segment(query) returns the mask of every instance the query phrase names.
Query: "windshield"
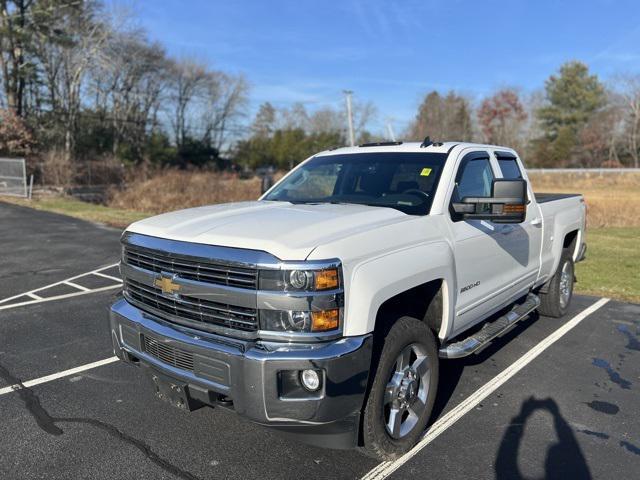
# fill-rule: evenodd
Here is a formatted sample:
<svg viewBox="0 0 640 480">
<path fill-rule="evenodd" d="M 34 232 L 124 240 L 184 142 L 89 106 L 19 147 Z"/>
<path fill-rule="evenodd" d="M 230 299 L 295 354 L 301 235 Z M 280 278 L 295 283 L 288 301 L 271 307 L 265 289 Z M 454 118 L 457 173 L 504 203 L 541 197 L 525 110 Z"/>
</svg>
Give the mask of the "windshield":
<svg viewBox="0 0 640 480">
<path fill-rule="evenodd" d="M 425 215 L 429 213 L 440 175 L 446 159 L 446 153 L 416 153 L 382 152 L 370 153 L 322 156 L 313 158 L 277 185 L 264 199 L 271 201 L 285 201 L 298 204 L 331 203 L 363 204 L 373 206 L 393 208 L 411 215 Z"/>
</svg>

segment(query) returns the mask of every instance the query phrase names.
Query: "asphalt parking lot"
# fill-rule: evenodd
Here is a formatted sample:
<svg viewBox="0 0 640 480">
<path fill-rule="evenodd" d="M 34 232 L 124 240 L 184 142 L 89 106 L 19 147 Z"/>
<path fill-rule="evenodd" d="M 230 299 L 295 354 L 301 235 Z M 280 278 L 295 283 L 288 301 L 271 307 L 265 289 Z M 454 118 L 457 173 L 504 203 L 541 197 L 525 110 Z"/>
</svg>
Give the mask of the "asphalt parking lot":
<svg viewBox="0 0 640 480">
<path fill-rule="evenodd" d="M 157 400 L 143 371 L 113 361 L 108 328 L 108 308 L 118 291 L 115 264 L 119 259 L 119 231 L 70 218 L 0 203 L 0 478 L 185 478 L 307 478 L 444 478 L 448 480 L 475 478 L 638 478 L 640 469 L 640 306 L 588 297 L 574 297 L 571 312 L 561 320 L 533 315 L 478 355 L 441 364 L 441 386 L 432 421 L 434 432 L 422 448 L 400 461 L 381 465 L 355 451 L 324 450 L 293 442 L 221 408 L 184 412 Z M 541 351 L 535 350 L 543 341 L 549 344 Z M 491 384 L 488 395 L 477 394 Z"/>
</svg>

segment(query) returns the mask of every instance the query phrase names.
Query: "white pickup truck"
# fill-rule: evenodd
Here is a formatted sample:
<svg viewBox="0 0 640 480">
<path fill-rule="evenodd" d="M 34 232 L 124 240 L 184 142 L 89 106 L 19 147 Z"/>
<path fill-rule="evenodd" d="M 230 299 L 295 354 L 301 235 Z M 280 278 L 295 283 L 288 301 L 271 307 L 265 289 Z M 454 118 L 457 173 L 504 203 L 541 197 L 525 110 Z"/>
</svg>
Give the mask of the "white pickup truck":
<svg viewBox="0 0 640 480">
<path fill-rule="evenodd" d="M 535 195 L 517 153 L 509 148 L 465 143 L 425 143 L 378 143 L 324 151 L 301 163 L 256 201 L 209 206 L 164 214 L 132 224 L 123 234 L 121 272 L 124 282 L 123 297 L 112 306 L 110 322 L 115 354 L 125 362 L 148 368 L 158 396 L 186 410 L 221 404 L 262 425 L 268 425 L 308 442 L 338 448 L 358 447 L 383 460 L 394 458 L 411 448 L 426 429 L 437 392 L 439 361 L 475 353 L 537 308 L 546 316 L 559 317 L 566 312 L 573 293 L 574 265 L 585 253 L 585 204 L 581 195 Z"/>
</svg>

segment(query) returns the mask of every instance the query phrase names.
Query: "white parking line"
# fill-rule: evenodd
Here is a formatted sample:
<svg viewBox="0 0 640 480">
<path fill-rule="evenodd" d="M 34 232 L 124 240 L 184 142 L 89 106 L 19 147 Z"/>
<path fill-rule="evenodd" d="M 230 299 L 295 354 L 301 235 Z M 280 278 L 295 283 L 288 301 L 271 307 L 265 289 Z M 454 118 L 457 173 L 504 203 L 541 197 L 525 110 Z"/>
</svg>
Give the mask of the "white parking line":
<svg viewBox="0 0 640 480">
<path fill-rule="evenodd" d="M 389 476 L 413 457 L 466 414 L 521 370 L 549 347 L 591 314 L 606 304 L 610 299 L 603 298 L 581 312 L 536 345 L 516 361 L 471 395 L 433 424 L 419 443 L 411 450 L 396 460 L 383 462 L 364 475 L 361 480 L 382 480 Z"/>
<path fill-rule="evenodd" d="M 86 292 L 92 290 L 90 289 L 85 287 L 69 281 L 66 281 L 62 284 L 70 286 L 79 290 L 84 291 Z"/>
<path fill-rule="evenodd" d="M 10 304 L 8 305 L 0 305 L 0 310 L 6 310 L 19 307 L 47 302 L 57 300 L 81 296 L 93 293 L 96 293 L 122 287 L 120 283 L 115 285 L 112 285 L 98 288 L 86 291 L 81 291 L 49 297 L 43 298 L 40 300 L 33 300 Z"/>
<path fill-rule="evenodd" d="M 94 272 L 90 272 L 94 275 L 99 276 L 104 278 L 113 280 L 117 282 L 121 282 L 123 281 L 119 278 L 109 275 L 102 273 L 99 271 L 92 271 Z"/>
<path fill-rule="evenodd" d="M 118 361 L 117 357 L 113 356 L 105 359 L 87 364 L 67 370 L 56 373 L 46 376 L 24 382 L 21 384 L 16 384 L 6 387 L 0 388 L 0 396 L 6 394 L 19 390 L 24 387 L 26 388 L 45 383 L 92 369 Z"/>
<path fill-rule="evenodd" d="M 17 307 L 73 297 L 117 288 L 121 288 L 122 281 L 115 277 L 102 273 L 102 271 L 116 267 L 119 263 L 115 263 L 56 282 L 33 290 L 0 300 L 0 310 L 4 310 Z M 93 275 L 109 279 L 118 283 L 102 287 L 91 289 L 74 282 L 75 280 Z M 48 297 L 44 297 L 36 293 L 41 292 L 60 285 L 66 285 L 79 290 L 75 292 Z M 8 304 L 7 303 L 24 296 L 32 298 L 31 300 Z"/>
</svg>

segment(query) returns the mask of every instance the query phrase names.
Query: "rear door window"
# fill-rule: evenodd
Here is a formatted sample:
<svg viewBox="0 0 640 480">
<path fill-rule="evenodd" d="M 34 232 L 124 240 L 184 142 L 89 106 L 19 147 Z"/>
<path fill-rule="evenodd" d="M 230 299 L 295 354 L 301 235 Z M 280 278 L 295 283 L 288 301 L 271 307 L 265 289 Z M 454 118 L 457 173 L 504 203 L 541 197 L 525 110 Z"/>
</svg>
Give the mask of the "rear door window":
<svg viewBox="0 0 640 480">
<path fill-rule="evenodd" d="M 522 174 L 515 158 L 502 158 L 498 157 L 498 163 L 504 179 L 523 179 Z"/>
</svg>

